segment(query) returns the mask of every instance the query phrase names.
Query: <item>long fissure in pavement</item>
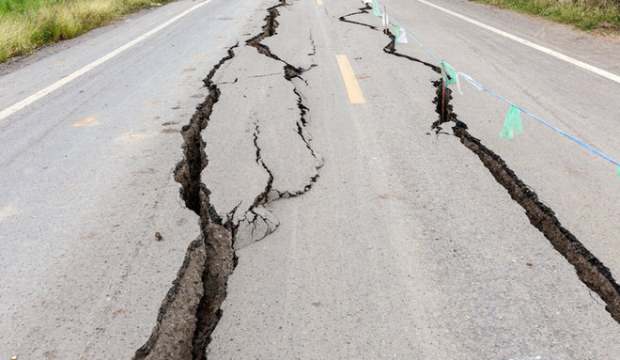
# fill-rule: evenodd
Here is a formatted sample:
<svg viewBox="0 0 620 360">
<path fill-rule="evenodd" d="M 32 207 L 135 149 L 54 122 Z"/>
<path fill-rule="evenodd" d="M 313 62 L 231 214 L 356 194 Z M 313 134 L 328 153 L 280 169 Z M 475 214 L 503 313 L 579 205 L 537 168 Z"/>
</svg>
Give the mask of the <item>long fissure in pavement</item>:
<svg viewBox="0 0 620 360">
<path fill-rule="evenodd" d="M 240 224 L 244 222 L 251 226 L 258 221 L 270 221 L 257 208 L 279 199 L 301 196 L 311 190 L 318 179 L 323 160 L 314 149 L 306 133 L 308 107 L 304 105 L 301 90 L 294 85 L 293 90 L 299 110 L 299 117 L 296 122 L 297 134 L 310 154 L 317 162 L 314 173 L 303 188 L 292 191 L 280 191 L 273 189 L 274 175 L 263 159 L 260 144 L 260 126 L 258 119 L 254 124 L 253 143 L 256 150 L 256 162 L 268 173 L 268 180 L 262 192 L 257 194 L 252 204 L 239 221 L 235 222 L 236 206 L 228 215 L 220 216 L 209 200 L 210 191 L 202 180 L 202 171 L 208 168 L 208 157 L 205 151 L 206 144 L 202 136 L 202 131 L 207 129 L 211 115 L 221 95 L 221 91 L 213 80 L 218 70 L 227 62 L 234 58 L 238 44 L 228 49 L 227 53 L 210 71 L 204 81 L 209 94 L 182 131 L 184 142 L 183 157 L 174 170 L 175 179 L 181 186 L 180 195 L 187 207 L 200 217 L 200 236 L 189 245 L 182 265 L 159 310 L 155 326 L 147 342 L 135 352 L 134 360 L 150 359 L 154 360 L 185 359 L 206 360 L 206 349 L 210 341 L 212 333 L 222 315 L 221 306 L 226 296 L 227 282 L 237 263 L 235 252 L 235 237 Z M 258 52 L 272 59 L 283 63 L 283 76 L 288 82 L 298 78 L 307 84 L 301 75 L 308 70 L 293 66 L 275 54 L 261 40 L 276 35 L 278 13 L 278 8 L 289 5 L 283 0 L 278 4 L 267 9 L 267 15 L 261 32 L 247 41 L 245 45 L 256 48 Z M 278 224 L 271 224 L 274 231 Z"/>
<path fill-rule="evenodd" d="M 449 121 L 454 124 L 452 128 L 454 134 L 464 146 L 475 154 L 489 171 L 498 183 L 504 187 L 510 195 L 512 199 L 524 209 L 531 224 L 539 230 L 550 242 L 553 247 L 574 267 L 579 278 L 585 285 L 598 294 L 606 304 L 606 309 L 615 320 L 620 324 L 620 287 L 607 267 L 576 238 L 571 232 L 562 225 L 552 209 L 543 203 L 535 192 L 521 180 L 502 158 L 469 133 L 466 124 L 459 120 L 449 104 L 452 97 L 452 90 L 442 84 L 445 80 L 441 79 L 435 82 L 438 89 L 435 101 L 438 105 L 438 114 L 445 119 L 434 125 L 438 132 L 441 124 Z"/>
<path fill-rule="evenodd" d="M 589 288 L 598 294 L 606 304 L 606 309 L 615 320 L 620 324 L 620 287 L 607 267 L 576 238 L 572 233 L 561 224 L 554 211 L 540 200 L 537 194 L 521 180 L 502 158 L 469 133 L 467 125 L 458 119 L 451 103 L 452 97 L 452 91 L 444 82 L 444 78 L 431 82 L 436 89 L 436 95 L 433 101 L 439 118 L 430 126 L 438 133 L 442 130 L 441 124 L 452 123 L 453 135 L 459 138 L 464 147 L 475 154 L 499 184 L 506 189 L 513 200 L 524 209 L 531 224 L 540 231 L 551 244 L 575 269 L 579 279 Z M 384 47 L 384 52 L 428 67 L 437 73 L 441 73 L 440 67 L 413 57 L 397 52 L 395 38 L 387 29 L 384 33 L 390 38 L 390 43 Z M 370 7 L 365 7 L 356 12 L 339 17 L 342 22 L 363 26 L 379 32 L 379 29 L 371 25 L 347 19 L 351 16 L 365 14 L 369 14 Z"/>
<path fill-rule="evenodd" d="M 231 231 L 223 226 L 217 217 L 209 202 L 209 191 L 201 180 L 201 173 L 208 163 L 204 142 L 201 133 L 207 126 L 214 107 L 222 93 L 212 79 L 220 67 L 235 56 L 234 50 L 238 44 L 228 49 L 227 53 L 211 70 L 204 81 L 208 94 L 204 102 L 198 106 L 188 125 L 183 127 L 182 134 L 184 141 L 183 151 L 184 157 L 177 165 L 174 172 L 175 180 L 181 185 L 180 194 L 187 207 L 200 216 L 200 237 L 192 242 L 188 248 L 182 265 L 160 308 L 154 329 L 146 343 L 136 351 L 134 359 L 204 359 L 209 337 L 221 315 L 220 307 L 226 295 L 226 283 L 235 266 L 235 257 L 233 249 L 233 239 Z"/>
</svg>

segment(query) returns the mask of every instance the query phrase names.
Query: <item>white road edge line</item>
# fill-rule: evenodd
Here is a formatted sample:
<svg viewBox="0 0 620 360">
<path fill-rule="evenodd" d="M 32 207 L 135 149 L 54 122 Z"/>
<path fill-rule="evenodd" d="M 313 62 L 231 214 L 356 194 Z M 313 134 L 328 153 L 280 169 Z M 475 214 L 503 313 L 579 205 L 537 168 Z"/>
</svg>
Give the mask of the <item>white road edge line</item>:
<svg viewBox="0 0 620 360">
<path fill-rule="evenodd" d="M 81 68 L 39 91 L 16 103 L 1 111 L 0 112 L 0 122 L 19 111 L 57 90 L 81 76 L 120 54 L 164 29 L 187 15 L 212 1 L 213 0 L 207 0 L 195 5 L 140 36 Z"/>
<path fill-rule="evenodd" d="M 561 53 L 537 44 L 512 34 L 506 32 L 463 15 L 437 5 L 425 0 L 416 0 L 419 2 L 470 23 L 504 37 L 539 51 L 563 61 L 567 62 L 583 69 L 620 84 L 620 76 L 568 56 Z"/>
</svg>

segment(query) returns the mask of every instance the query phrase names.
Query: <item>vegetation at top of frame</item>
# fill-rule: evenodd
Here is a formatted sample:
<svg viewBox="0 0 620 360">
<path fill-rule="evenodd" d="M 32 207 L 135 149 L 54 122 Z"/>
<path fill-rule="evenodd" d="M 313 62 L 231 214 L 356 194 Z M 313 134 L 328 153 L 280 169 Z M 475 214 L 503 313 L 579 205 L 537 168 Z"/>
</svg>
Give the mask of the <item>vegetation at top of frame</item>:
<svg viewBox="0 0 620 360">
<path fill-rule="evenodd" d="M 121 16 L 141 8 L 159 5 L 169 0 L 0 0 L 0 63 L 5 61 L 12 57 L 27 54 L 44 45 L 58 41 L 72 38 Z"/>
<path fill-rule="evenodd" d="M 616 31 L 620 31 L 620 0 L 474 0 L 480 2 L 490 4 L 527 13 L 546 17 L 559 22 L 573 25 L 583 30 L 589 30 L 602 29 Z"/>
<path fill-rule="evenodd" d="M 58 0 L 4 0 L 0 0 L 0 16 L 2 16 L 11 13 L 24 13 L 27 11 L 40 7 L 42 3 L 46 2 L 51 3 L 58 2 Z"/>
</svg>

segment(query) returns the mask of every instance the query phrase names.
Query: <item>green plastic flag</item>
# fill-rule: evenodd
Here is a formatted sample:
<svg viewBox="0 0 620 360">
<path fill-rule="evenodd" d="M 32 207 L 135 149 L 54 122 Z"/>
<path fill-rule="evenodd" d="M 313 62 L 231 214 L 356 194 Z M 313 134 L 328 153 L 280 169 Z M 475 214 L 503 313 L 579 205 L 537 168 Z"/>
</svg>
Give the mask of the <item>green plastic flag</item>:
<svg viewBox="0 0 620 360">
<path fill-rule="evenodd" d="M 390 32 L 394 37 L 396 42 L 399 43 L 403 43 L 402 40 L 403 36 L 407 37 L 406 36 L 404 32 L 404 30 L 400 25 L 396 24 L 390 24 L 389 28 Z"/>
<path fill-rule="evenodd" d="M 521 116 L 521 111 L 517 106 L 511 105 L 506 115 L 503 127 L 500 133 L 500 137 L 504 139 L 512 140 L 515 136 L 523 133 L 523 128 Z"/>
<path fill-rule="evenodd" d="M 394 35 L 397 39 L 400 34 L 399 35 L 400 28 L 399 26 L 394 24 L 390 24 L 389 29 L 393 36 Z"/>
<path fill-rule="evenodd" d="M 444 61 L 443 60 L 440 64 L 441 66 L 445 84 L 448 86 L 457 83 L 457 73 L 455 69 L 448 63 Z"/>
<path fill-rule="evenodd" d="M 382 17 L 383 15 L 380 5 L 378 1 L 379 0 L 373 0 L 372 5 L 372 12 L 374 16 L 378 17 Z"/>
<path fill-rule="evenodd" d="M 390 31 L 393 35 L 395 38 L 396 43 L 403 44 L 407 44 L 408 42 L 406 30 L 401 26 L 397 24 L 390 24 Z"/>
</svg>

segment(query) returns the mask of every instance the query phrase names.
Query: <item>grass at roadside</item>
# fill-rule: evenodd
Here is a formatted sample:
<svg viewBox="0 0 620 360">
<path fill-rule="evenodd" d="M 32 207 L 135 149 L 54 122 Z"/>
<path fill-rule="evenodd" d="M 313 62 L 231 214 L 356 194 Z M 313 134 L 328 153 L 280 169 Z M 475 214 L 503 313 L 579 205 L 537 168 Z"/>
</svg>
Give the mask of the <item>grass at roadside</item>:
<svg viewBox="0 0 620 360">
<path fill-rule="evenodd" d="M 526 13 L 545 17 L 553 20 L 559 22 L 573 25 L 583 30 L 588 30 L 603 29 L 617 32 L 620 31 L 620 3 L 615 0 L 587 0 L 576 3 L 572 2 L 561 2 L 557 0 L 475 0 L 475 1 L 515 10 Z"/>
<path fill-rule="evenodd" d="M 89 30 L 107 23 L 121 16 L 141 8 L 159 5 L 169 0 L 0 0 L 0 64 L 13 56 L 25 55 L 42 46 L 51 43 L 75 37 Z"/>
</svg>

